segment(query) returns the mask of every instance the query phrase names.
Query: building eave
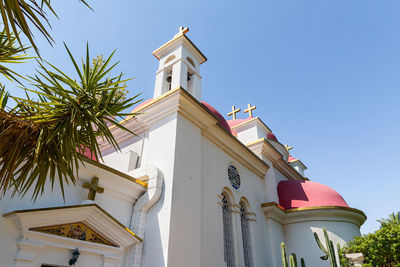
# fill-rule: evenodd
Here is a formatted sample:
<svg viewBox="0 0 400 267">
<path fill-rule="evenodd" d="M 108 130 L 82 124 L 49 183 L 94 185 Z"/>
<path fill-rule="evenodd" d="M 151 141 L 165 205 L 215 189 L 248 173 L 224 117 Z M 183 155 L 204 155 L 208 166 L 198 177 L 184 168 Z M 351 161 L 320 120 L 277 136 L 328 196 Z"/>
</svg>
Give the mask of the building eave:
<svg viewBox="0 0 400 267">
<path fill-rule="evenodd" d="M 261 159 L 235 137 L 220 125 L 217 118 L 203 105 L 183 88 L 179 87 L 174 89 L 141 107 L 136 111 L 143 114 L 134 117 L 130 117 L 122 122 L 125 127 L 129 125 L 133 127 L 138 123 L 142 125 L 146 129 L 151 124 L 175 112 L 177 112 L 197 126 L 201 129 L 202 135 L 211 141 L 245 167 L 252 171 L 261 178 L 264 178 L 266 173 L 269 169 L 269 165 Z M 119 136 L 123 134 L 122 130 L 118 128 L 112 128 L 117 142 L 121 142 Z M 110 148 L 109 145 L 103 148 L 106 150 Z"/>
<path fill-rule="evenodd" d="M 82 159 L 84 162 L 97 167 L 103 170 L 118 176 L 121 178 L 126 179 L 137 184 L 142 187 L 143 187 L 143 190 L 146 190 L 148 186 L 148 183 L 144 181 L 133 177 L 127 174 L 113 168 L 101 163 L 86 157 Z"/>
<path fill-rule="evenodd" d="M 303 180 L 307 179 L 300 174 L 291 166 L 285 161 L 281 153 L 272 145 L 264 138 L 262 138 L 246 144 L 246 145 L 250 150 L 259 152 L 261 157 L 263 155 L 272 162 L 273 166 L 289 179 L 294 180 Z"/>
<path fill-rule="evenodd" d="M 193 42 L 183 33 L 179 35 L 178 35 L 154 51 L 153 50 L 153 54 L 159 61 L 165 50 L 166 52 L 166 48 L 170 49 L 172 47 L 179 44 L 181 42 L 183 42 L 187 44 L 193 51 L 195 55 L 198 59 L 200 64 L 201 64 L 207 61 L 207 58 Z"/>
<path fill-rule="evenodd" d="M 3 217 L 10 219 L 14 221 L 20 226 L 22 230 L 27 230 L 33 227 L 42 226 L 56 225 L 65 223 L 70 222 L 76 222 L 77 219 L 72 217 L 68 217 L 67 221 L 59 216 L 55 216 L 53 212 L 61 213 L 76 214 L 74 210 L 83 210 L 88 211 L 83 214 L 88 214 L 93 211 L 96 211 L 97 214 L 102 214 L 109 219 L 126 234 L 122 234 L 126 236 L 132 236 L 138 243 L 144 241 L 119 221 L 95 203 L 93 204 L 89 204 L 75 205 L 52 207 L 33 209 L 16 210 L 3 214 Z M 43 220 L 39 218 L 32 220 L 30 215 L 27 217 L 25 216 L 34 213 L 41 214 L 40 218 L 41 217 L 52 214 L 53 219 L 47 218 L 50 220 Z M 83 218 L 77 221 L 85 221 L 85 217 L 81 217 Z M 128 242 L 129 238 L 126 237 L 124 241 Z M 82 218 L 78 216 L 77 218 Z"/>
<path fill-rule="evenodd" d="M 365 221 L 368 217 L 362 211 L 354 208 L 338 206 L 318 206 L 297 208 L 289 209 L 285 209 L 281 206 L 275 202 L 269 202 L 267 203 L 262 203 L 261 207 L 263 210 L 266 217 L 273 219 L 278 222 L 282 224 L 301 223 L 307 221 L 340 221 L 345 222 L 352 223 L 360 227 Z"/>
</svg>

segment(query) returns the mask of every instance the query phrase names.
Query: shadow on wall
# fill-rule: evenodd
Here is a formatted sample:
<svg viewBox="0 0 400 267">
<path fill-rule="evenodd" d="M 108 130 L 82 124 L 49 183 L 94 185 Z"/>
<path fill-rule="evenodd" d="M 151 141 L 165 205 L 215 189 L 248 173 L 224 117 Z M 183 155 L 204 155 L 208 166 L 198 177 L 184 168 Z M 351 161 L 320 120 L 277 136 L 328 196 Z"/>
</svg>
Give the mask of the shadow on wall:
<svg viewBox="0 0 400 267">
<path fill-rule="evenodd" d="M 142 259 L 142 265 L 147 266 L 166 266 L 164 255 L 164 249 L 162 241 L 162 230 L 159 223 L 160 219 L 161 220 L 159 212 L 162 211 L 164 205 L 165 197 L 165 182 L 163 179 L 162 192 L 160 198 L 156 204 L 152 207 L 147 215 L 146 223 L 145 227 L 146 227 L 145 233 L 144 244 Z"/>
<path fill-rule="evenodd" d="M 278 188 L 279 204 L 282 205 L 285 209 L 295 208 L 297 207 L 296 202 L 297 201 L 302 201 L 306 202 L 310 200 L 309 199 L 303 187 L 305 183 L 305 181 L 298 181 L 298 183 L 292 183 L 292 181 L 282 181 L 278 183 Z"/>
</svg>

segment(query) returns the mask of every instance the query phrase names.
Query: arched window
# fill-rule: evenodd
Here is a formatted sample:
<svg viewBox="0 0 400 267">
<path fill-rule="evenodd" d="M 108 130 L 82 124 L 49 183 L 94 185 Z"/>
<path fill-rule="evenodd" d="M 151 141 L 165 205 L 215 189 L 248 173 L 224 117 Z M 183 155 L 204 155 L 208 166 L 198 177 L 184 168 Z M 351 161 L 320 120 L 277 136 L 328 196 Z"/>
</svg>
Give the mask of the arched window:
<svg viewBox="0 0 400 267">
<path fill-rule="evenodd" d="M 251 267 L 253 266 L 252 259 L 251 246 L 250 235 L 250 231 L 249 222 L 247 214 L 248 214 L 245 203 L 242 201 L 239 203 L 240 207 L 241 226 L 242 232 L 242 237 L 243 247 L 245 266 L 247 267 Z"/>
<path fill-rule="evenodd" d="M 227 267 L 231 267 L 235 266 L 234 259 L 234 249 L 233 238 L 232 219 L 231 206 L 232 208 L 231 202 L 228 197 L 226 193 L 222 193 L 222 205 L 223 223 L 223 227 L 224 249 L 224 260 L 226 264 Z"/>
<path fill-rule="evenodd" d="M 195 64 L 193 60 L 189 57 L 186 58 L 189 63 L 194 67 L 195 67 Z"/>
<path fill-rule="evenodd" d="M 174 59 L 175 59 L 175 55 L 170 55 L 172 56 L 169 56 L 166 60 L 164 64 L 166 64 Z"/>
</svg>

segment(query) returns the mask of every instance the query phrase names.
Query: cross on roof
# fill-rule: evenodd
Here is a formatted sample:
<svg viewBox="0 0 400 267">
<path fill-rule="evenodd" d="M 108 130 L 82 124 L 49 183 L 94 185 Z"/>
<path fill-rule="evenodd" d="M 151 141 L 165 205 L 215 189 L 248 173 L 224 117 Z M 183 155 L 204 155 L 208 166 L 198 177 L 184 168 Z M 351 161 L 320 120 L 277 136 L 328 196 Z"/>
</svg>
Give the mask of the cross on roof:
<svg viewBox="0 0 400 267">
<path fill-rule="evenodd" d="M 176 33 L 174 37 L 180 36 L 188 32 L 190 30 L 188 29 L 190 28 L 181 26 L 179 28 L 179 32 L 177 34 Z"/>
<path fill-rule="evenodd" d="M 104 188 L 98 186 L 99 178 L 95 177 L 94 176 L 91 180 L 91 183 L 87 183 L 87 182 L 82 185 L 83 188 L 88 189 L 89 189 L 88 198 L 88 200 L 95 200 L 96 193 L 98 193 L 100 194 L 104 192 Z"/>
<path fill-rule="evenodd" d="M 285 143 L 285 147 L 288 153 L 289 151 L 290 150 L 294 147 L 289 146 L 286 144 Z"/>
<path fill-rule="evenodd" d="M 232 112 L 231 112 L 226 115 L 231 116 L 234 118 L 232 119 L 236 119 L 236 113 L 240 112 L 241 109 L 239 107 L 237 110 L 233 104 L 232 108 Z"/>
<path fill-rule="evenodd" d="M 249 113 L 249 117 L 253 117 L 252 110 L 255 110 L 256 108 L 256 106 L 251 106 L 251 104 L 248 104 L 248 109 L 244 110 L 244 113 Z"/>
</svg>

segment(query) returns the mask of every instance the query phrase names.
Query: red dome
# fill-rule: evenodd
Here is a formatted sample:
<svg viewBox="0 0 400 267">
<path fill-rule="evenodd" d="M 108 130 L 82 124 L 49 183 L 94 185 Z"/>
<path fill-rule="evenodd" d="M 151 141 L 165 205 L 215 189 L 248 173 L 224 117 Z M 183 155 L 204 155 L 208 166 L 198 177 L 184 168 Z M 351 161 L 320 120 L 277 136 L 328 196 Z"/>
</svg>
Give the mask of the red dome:
<svg viewBox="0 0 400 267">
<path fill-rule="evenodd" d="M 228 120 L 227 122 L 230 127 L 231 128 L 235 126 L 245 122 L 251 119 L 253 119 L 253 117 L 249 117 L 245 119 L 236 119 Z"/>
<path fill-rule="evenodd" d="M 293 158 L 290 154 L 287 161 L 288 162 L 293 162 L 298 161 L 298 159 L 294 157 Z"/>
<path fill-rule="evenodd" d="M 278 188 L 279 204 L 286 209 L 300 208 L 304 207 L 327 206 L 334 206 L 349 207 L 345 201 L 340 194 L 331 188 L 325 185 L 315 182 L 309 181 L 289 180 L 287 181 L 282 181 L 278 184 Z"/>
<path fill-rule="evenodd" d="M 232 131 L 229 125 L 223 116 L 213 107 L 207 103 L 203 101 L 201 102 L 218 120 L 220 125 L 226 130 L 233 135 L 237 135 L 236 134 L 233 130 Z"/>
<path fill-rule="evenodd" d="M 278 140 L 275 135 L 271 132 L 270 131 L 267 135 L 267 139 L 272 140 L 278 142 Z"/>
</svg>

